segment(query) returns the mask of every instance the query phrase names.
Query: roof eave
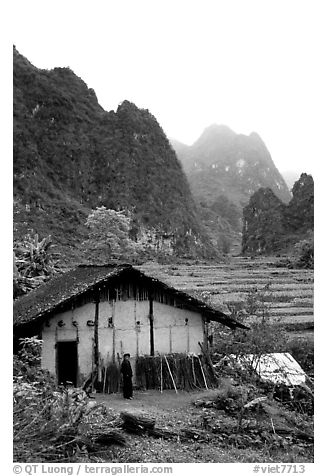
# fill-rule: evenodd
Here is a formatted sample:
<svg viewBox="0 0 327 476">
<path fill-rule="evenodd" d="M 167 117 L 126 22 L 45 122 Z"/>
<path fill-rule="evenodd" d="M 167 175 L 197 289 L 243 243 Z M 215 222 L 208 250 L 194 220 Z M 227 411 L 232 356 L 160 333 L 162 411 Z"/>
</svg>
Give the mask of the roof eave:
<svg viewBox="0 0 327 476">
<path fill-rule="evenodd" d="M 212 313 L 211 315 L 211 313 L 205 316 L 211 321 L 218 322 L 232 329 L 241 328 L 245 330 L 249 330 L 251 328 L 233 319 L 222 313 L 217 314 Z"/>
<path fill-rule="evenodd" d="M 189 307 L 194 309 L 198 312 L 200 312 L 210 320 L 218 322 L 232 329 L 238 328 L 248 329 L 250 328 L 240 323 L 239 323 L 222 312 L 208 306 L 205 302 L 201 301 L 196 298 L 165 283 L 156 278 L 148 276 L 144 273 L 134 268 L 130 265 L 121 266 L 119 276 L 128 272 L 135 272 L 138 276 L 150 281 L 150 282 L 158 284 L 168 291 L 181 298 Z M 95 282 L 85 289 L 82 289 L 58 303 L 48 307 L 32 317 L 30 319 L 14 324 L 14 329 L 19 329 L 37 325 L 38 321 L 41 322 L 47 315 L 51 315 L 53 313 L 59 308 L 66 305 L 77 297 L 85 293 L 93 290 L 110 280 L 114 279 L 119 275 L 115 274 L 114 276 L 106 276 Z"/>
</svg>

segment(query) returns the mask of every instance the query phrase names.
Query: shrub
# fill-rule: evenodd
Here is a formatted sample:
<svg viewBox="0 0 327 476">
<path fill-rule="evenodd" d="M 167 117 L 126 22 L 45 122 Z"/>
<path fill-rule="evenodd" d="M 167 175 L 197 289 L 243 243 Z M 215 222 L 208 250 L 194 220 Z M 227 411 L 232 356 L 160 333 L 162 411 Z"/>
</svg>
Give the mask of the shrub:
<svg viewBox="0 0 327 476">
<path fill-rule="evenodd" d="M 20 349 L 14 359 L 13 412 L 14 461 L 34 462 L 47 461 L 73 461 L 89 460 L 89 454 L 101 450 L 101 444 L 106 446 L 111 443 L 124 444 L 125 438 L 113 426 L 112 422 L 117 418 L 113 414 L 111 420 L 104 405 L 89 402 L 86 394 L 82 389 L 66 388 L 58 388 L 54 379 L 49 373 L 40 368 L 40 350 L 42 341 L 33 336 L 32 338 L 20 339 Z"/>
<path fill-rule="evenodd" d="M 254 288 L 248 293 L 244 302 L 229 307 L 232 317 L 238 321 L 248 323 L 250 330 L 238 329 L 234 331 L 228 331 L 217 326 L 213 329 L 214 339 L 215 343 L 212 350 L 217 353 L 226 355 L 231 354 L 241 355 L 242 354 L 254 354 L 259 355 L 269 353 L 285 351 L 287 340 L 285 330 L 271 321 L 269 313 L 269 306 L 267 302 L 271 297 L 269 290 L 269 283 L 261 290 Z"/>
<path fill-rule="evenodd" d="M 40 366 L 42 341 L 35 336 L 30 338 L 25 338 L 19 339 L 19 349 L 16 355 L 14 355 L 13 370 L 14 382 L 22 381 L 23 380 L 27 382 L 38 382 L 44 384 L 52 381 L 52 379 L 47 371 L 41 370 Z"/>
<path fill-rule="evenodd" d="M 307 239 L 303 240 L 299 242 L 295 245 L 296 255 L 295 267 L 301 268 L 312 269 L 314 268 L 314 243 L 313 236 L 311 236 Z"/>
<path fill-rule="evenodd" d="M 294 339 L 288 343 L 288 350 L 307 373 L 312 373 L 314 369 L 314 345 L 312 341 L 308 341 L 303 339 Z"/>
</svg>

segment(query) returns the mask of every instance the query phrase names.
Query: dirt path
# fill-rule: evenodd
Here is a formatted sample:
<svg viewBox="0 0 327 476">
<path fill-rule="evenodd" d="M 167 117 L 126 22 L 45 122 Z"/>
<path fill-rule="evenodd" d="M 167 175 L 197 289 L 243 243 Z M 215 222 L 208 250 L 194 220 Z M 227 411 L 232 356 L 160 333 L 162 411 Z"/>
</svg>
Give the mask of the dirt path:
<svg viewBox="0 0 327 476">
<path fill-rule="evenodd" d="M 131 434 L 125 433 L 126 443 L 123 447 L 111 445 L 106 452 L 108 462 L 113 463 L 192 463 L 224 463 L 245 462 L 249 463 L 262 461 L 275 462 L 277 458 L 284 461 L 294 461 L 293 456 L 288 450 L 279 449 L 280 453 L 271 455 L 263 448 L 250 447 L 240 448 L 232 444 L 226 447 L 219 438 L 213 442 L 181 441 L 174 439 L 168 440 L 156 439 L 145 435 Z M 118 414 L 122 411 L 144 411 L 156 420 L 156 427 L 177 430 L 188 427 L 202 429 L 203 409 L 192 404 L 193 400 L 209 398 L 218 390 L 184 392 L 180 390 L 177 395 L 174 390 L 165 390 L 162 394 L 156 390 L 147 391 L 134 391 L 134 400 L 124 400 L 121 394 L 94 394 L 97 403 L 103 403 L 110 411 Z M 296 454 L 295 461 L 309 462 L 308 456 Z"/>
<path fill-rule="evenodd" d="M 176 413 L 181 415 L 184 413 L 190 414 L 195 407 L 192 404 L 193 401 L 204 396 L 209 396 L 214 393 L 214 390 L 202 391 L 196 391 L 188 392 L 179 390 L 177 395 L 174 390 L 164 390 L 162 394 L 157 390 L 149 390 L 145 391 L 135 391 L 133 400 L 127 400 L 123 398 L 121 393 L 113 394 L 95 394 L 96 402 L 105 404 L 107 408 L 109 408 L 119 412 L 126 410 L 135 411 L 145 411 L 154 416 L 161 416 L 168 414 L 171 416 Z"/>
</svg>

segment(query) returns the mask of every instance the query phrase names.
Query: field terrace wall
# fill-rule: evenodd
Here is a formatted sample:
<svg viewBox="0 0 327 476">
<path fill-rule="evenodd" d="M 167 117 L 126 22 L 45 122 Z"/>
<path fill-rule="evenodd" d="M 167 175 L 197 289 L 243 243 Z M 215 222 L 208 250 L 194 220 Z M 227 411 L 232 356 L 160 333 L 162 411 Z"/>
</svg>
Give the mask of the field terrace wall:
<svg viewBox="0 0 327 476">
<path fill-rule="evenodd" d="M 110 361 L 119 364 L 124 353 L 131 353 L 131 364 L 135 369 L 135 361 L 138 356 L 189 352 L 200 353 L 199 342 L 206 345 L 206 329 L 209 319 L 220 319 L 232 328 L 240 325 L 220 312 L 209 308 L 204 303 L 174 289 L 157 280 L 145 275 L 134 268 L 126 266 L 114 271 L 107 276 L 79 288 L 73 273 L 62 277 L 63 286 L 68 279 L 67 290 L 60 290 L 60 297 L 55 292 L 56 286 L 49 286 L 49 298 L 59 302 L 46 307 L 45 301 L 47 293 L 41 290 L 33 292 L 35 296 L 27 295 L 24 300 L 31 306 L 24 318 L 22 303 L 17 302 L 18 312 L 20 308 L 21 323 L 16 324 L 16 335 L 32 335 L 37 333 L 43 340 L 42 357 L 42 367 L 58 377 L 58 346 L 62 347 L 62 343 L 76 343 L 77 352 L 76 375 L 75 383 L 81 384 L 90 373 L 102 364 L 107 365 Z M 37 315 L 33 309 L 38 293 L 44 301 L 40 306 L 42 310 Z M 55 279 L 60 283 L 60 277 Z M 73 291 L 67 291 L 73 286 Z"/>
</svg>

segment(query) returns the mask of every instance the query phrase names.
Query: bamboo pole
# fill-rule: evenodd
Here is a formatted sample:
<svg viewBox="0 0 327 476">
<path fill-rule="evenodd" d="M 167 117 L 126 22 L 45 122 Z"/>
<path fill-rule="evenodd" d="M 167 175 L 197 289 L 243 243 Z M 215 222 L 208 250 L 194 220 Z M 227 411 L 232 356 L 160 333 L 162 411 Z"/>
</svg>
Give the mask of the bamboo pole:
<svg viewBox="0 0 327 476">
<path fill-rule="evenodd" d="M 92 340 L 92 354 L 91 371 L 91 393 L 95 392 L 94 391 L 94 381 L 93 377 L 94 373 L 94 337 Z"/>
<path fill-rule="evenodd" d="M 164 355 L 165 360 L 169 371 L 170 376 L 172 380 L 176 394 L 178 394 L 178 393 L 175 383 L 170 367 L 168 361 L 166 357 L 166 355 Z"/>
<path fill-rule="evenodd" d="M 99 364 L 98 369 L 99 367 L 98 374 L 98 381 L 100 385 L 102 382 L 102 370 L 104 366 L 104 359 L 101 357 L 99 360 Z"/>
<path fill-rule="evenodd" d="M 107 374 L 107 369 L 109 362 L 109 353 L 108 351 L 106 360 L 105 365 L 104 379 L 103 384 L 103 393 L 105 393 L 105 389 Z"/>
<path fill-rule="evenodd" d="M 161 381 L 161 388 L 160 386 L 161 390 L 160 388 L 161 393 L 163 393 L 163 375 L 162 360 L 162 355 L 160 358 L 160 371 L 161 375 L 160 379 L 161 377 L 160 383 Z"/>
<path fill-rule="evenodd" d="M 112 362 L 115 363 L 116 347 L 116 335 L 115 326 L 113 322 L 112 329 L 112 337 L 113 341 L 112 346 Z"/>
<path fill-rule="evenodd" d="M 194 365 L 194 357 L 192 354 L 192 369 L 194 384 L 196 387 L 196 379 Z"/>
<path fill-rule="evenodd" d="M 120 372 L 121 370 L 121 358 L 119 352 L 117 352 L 117 357 L 119 369 L 120 376 L 117 378 L 119 379 L 118 388 L 119 390 L 122 386 L 122 376 Z"/>
<path fill-rule="evenodd" d="M 169 352 L 172 353 L 172 328 L 170 324 L 169 327 Z"/>
<path fill-rule="evenodd" d="M 153 294 L 152 290 L 151 290 L 149 298 L 149 310 L 150 330 L 150 355 L 153 356 L 154 356 L 154 324 L 153 305 Z"/>
<path fill-rule="evenodd" d="M 104 377 L 103 384 L 103 392 L 101 393 L 105 393 L 106 375 L 107 377 L 107 364 L 105 367 Z"/>
<path fill-rule="evenodd" d="M 101 381 L 100 380 L 100 376 L 99 347 L 99 338 L 98 334 L 99 326 L 99 290 L 96 291 L 95 300 L 95 307 L 94 328 L 94 362 L 95 370 L 97 378 L 97 382 Z"/>
<path fill-rule="evenodd" d="M 206 389 L 208 390 L 208 388 L 204 372 L 201 361 L 202 360 L 198 357 L 200 365 L 200 366 L 202 373 L 202 374 L 204 381 Z"/>
</svg>

